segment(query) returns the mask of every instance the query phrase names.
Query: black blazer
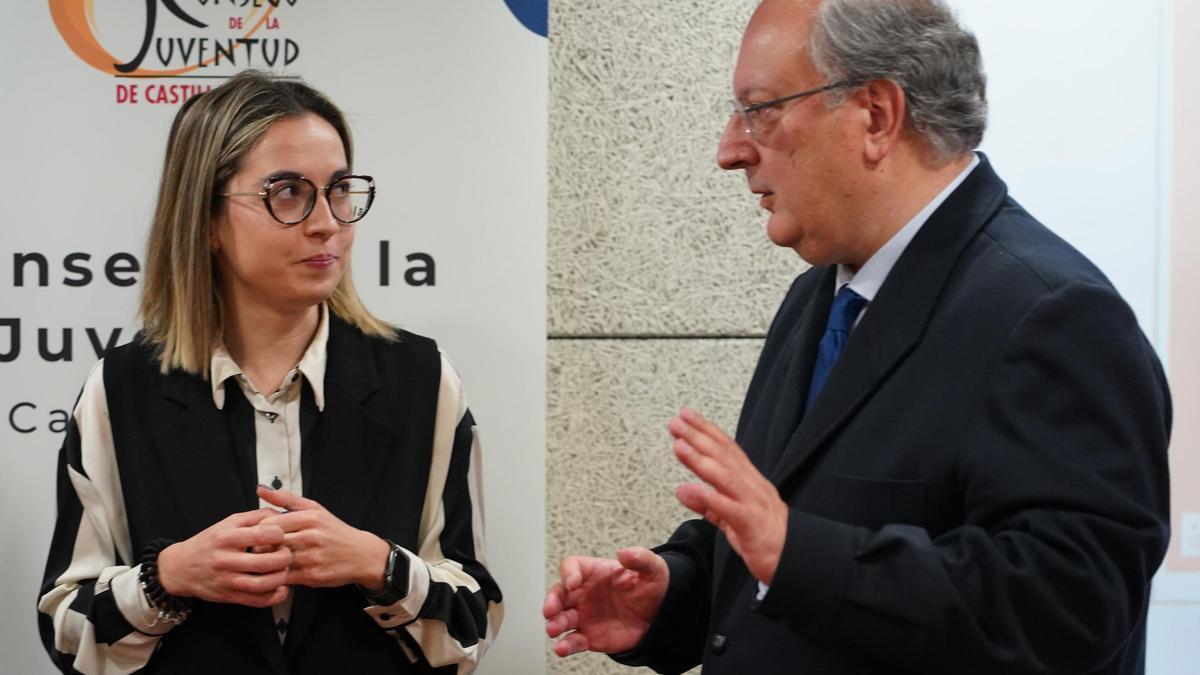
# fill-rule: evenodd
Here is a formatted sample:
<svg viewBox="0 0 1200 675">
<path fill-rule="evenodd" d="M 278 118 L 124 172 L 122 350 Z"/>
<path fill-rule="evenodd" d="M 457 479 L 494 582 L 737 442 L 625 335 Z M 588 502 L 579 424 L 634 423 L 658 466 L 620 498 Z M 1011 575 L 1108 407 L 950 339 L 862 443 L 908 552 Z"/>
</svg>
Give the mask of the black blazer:
<svg viewBox="0 0 1200 675">
<path fill-rule="evenodd" d="M 985 158 L 915 236 L 857 326 L 809 414 L 802 413 L 815 354 L 833 296 L 834 268 L 815 267 L 796 279 L 773 323 L 742 411 L 736 439 L 791 506 L 785 550 L 767 596 L 756 602 L 757 583 L 720 533 L 703 520 L 685 522 L 659 550 L 672 570 L 668 596 L 642 645 L 617 660 L 677 673 L 703 661 L 705 675 L 791 673 L 849 674 L 1142 673 L 1150 580 L 1166 550 L 1169 522 L 1167 455 L 1171 407 L 1165 377 L 1131 310 L 1095 266 L 1015 204 Z"/>
</svg>

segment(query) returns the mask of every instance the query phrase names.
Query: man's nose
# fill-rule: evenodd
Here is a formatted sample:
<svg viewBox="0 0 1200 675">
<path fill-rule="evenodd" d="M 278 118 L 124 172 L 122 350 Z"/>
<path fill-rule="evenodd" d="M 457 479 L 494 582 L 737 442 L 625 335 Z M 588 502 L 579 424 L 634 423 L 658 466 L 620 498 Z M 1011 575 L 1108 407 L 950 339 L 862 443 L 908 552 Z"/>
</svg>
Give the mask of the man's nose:
<svg viewBox="0 0 1200 675">
<path fill-rule="evenodd" d="M 733 113 L 727 123 L 719 141 L 717 156 L 717 164 L 724 170 L 744 169 L 758 161 L 757 147 L 738 115 Z"/>
</svg>

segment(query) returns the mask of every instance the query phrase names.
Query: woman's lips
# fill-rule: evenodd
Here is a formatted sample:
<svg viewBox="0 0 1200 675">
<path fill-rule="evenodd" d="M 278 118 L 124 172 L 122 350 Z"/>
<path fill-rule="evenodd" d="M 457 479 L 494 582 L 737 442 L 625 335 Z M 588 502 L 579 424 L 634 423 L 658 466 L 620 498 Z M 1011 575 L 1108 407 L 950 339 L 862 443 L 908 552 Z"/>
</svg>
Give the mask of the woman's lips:
<svg viewBox="0 0 1200 675">
<path fill-rule="evenodd" d="M 302 264 L 312 267 L 321 268 L 326 268 L 334 264 L 339 259 L 335 256 L 325 254 L 311 257 L 302 261 Z"/>
</svg>

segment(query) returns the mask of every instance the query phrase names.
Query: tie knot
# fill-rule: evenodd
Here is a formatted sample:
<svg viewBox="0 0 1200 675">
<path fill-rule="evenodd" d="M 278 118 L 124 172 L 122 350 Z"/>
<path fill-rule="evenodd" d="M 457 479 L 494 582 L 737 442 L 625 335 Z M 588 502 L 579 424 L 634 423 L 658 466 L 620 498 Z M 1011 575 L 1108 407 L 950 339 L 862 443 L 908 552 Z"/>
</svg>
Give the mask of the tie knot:
<svg viewBox="0 0 1200 675">
<path fill-rule="evenodd" d="M 842 287 L 836 296 L 831 309 L 827 326 L 827 330 L 849 333 L 852 328 L 857 317 L 864 307 L 869 303 L 847 285 Z"/>
</svg>

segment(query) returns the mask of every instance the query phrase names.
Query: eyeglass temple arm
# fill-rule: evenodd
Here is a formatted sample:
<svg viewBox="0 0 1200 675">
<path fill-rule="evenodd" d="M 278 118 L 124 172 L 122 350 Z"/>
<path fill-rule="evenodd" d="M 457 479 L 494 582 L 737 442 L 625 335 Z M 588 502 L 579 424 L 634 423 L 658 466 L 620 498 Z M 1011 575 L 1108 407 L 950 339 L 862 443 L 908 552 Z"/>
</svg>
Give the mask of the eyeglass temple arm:
<svg viewBox="0 0 1200 675">
<path fill-rule="evenodd" d="M 764 102 L 753 104 L 745 107 L 739 112 L 746 114 L 772 107 L 800 98 L 812 95 L 834 89 L 849 86 L 854 86 L 853 81 L 842 81 L 828 84 L 814 89 L 803 91 L 798 93 Z"/>
</svg>

